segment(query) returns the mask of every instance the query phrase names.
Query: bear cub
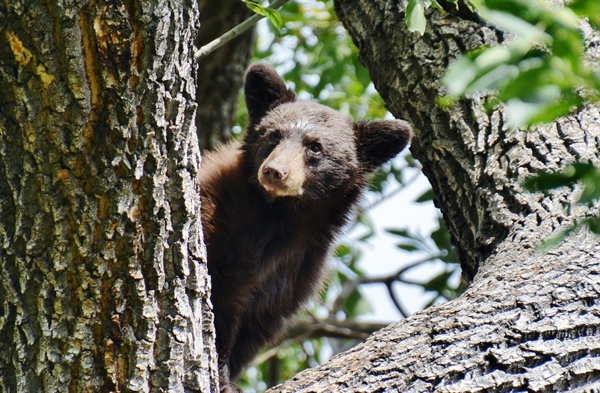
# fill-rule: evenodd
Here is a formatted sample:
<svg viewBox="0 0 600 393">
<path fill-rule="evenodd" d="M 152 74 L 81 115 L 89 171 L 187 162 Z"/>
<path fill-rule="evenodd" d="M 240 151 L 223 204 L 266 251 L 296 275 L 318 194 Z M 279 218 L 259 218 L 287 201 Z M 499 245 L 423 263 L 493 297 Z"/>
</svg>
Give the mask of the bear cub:
<svg viewBox="0 0 600 393">
<path fill-rule="evenodd" d="M 249 122 L 245 139 L 241 145 L 229 144 L 205 156 L 200 170 L 201 212 L 207 249 L 208 267 L 212 282 L 212 302 L 214 309 L 221 392 L 240 392 L 239 388 L 232 382 L 263 346 L 272 342 L 283 329 L 285 320 L 294 314 L 322 282 L 327 258 L 337 236 L 350 219 L 354 207 L 367 183 L 367 175 L 400 152 L 411 139 L 411 128 L 407 122 L 400 120 L 361 121 L 353 122 L 350 117 L 317 103 L 297 101 L 294 93 L 271 67 L 262 62 L 250 67 L 246 74 L 245 93 Z"/>
</svg>

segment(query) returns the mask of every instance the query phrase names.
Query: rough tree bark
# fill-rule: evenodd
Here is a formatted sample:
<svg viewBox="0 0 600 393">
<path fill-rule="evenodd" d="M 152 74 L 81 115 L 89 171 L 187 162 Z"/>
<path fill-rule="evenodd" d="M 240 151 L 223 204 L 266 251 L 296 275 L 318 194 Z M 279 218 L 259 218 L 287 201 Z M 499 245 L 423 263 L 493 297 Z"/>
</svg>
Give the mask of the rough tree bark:
<svg viewBox="0 0 600 393">
<path fill-rule="evenodd" d="M 9 1 L 0 1 L 0 219 L 0 392 L 216 391 L 217 375 L 213 326 L 199 216 L 199 200 L 195 174 L 200 163 L 195 126 L 195 70 L 193 64 L 193 42 L 197 32 L 198 10 L 197 0 L 140 2 L 88 1 Z"/>
<path fill-rule="evenodd" d="M 421 162 L 434 190 L 436 203 L 441 209 L 460 253 L 463 271 L 473 282 L 464 295 L 455 301 L 433 307 L 380 331 L 358 346 L 321 366 L 301 373 L 292 380 L 271 390 L 275 392 L 427 392 L 529 391 L 533 392 L 590 391 L 600 388 L 600 239 L 582 230 L 546 253 L 535 251 L 541 242 L 577 218 L 598 214 L 598 208 L 568 208 L 567 204 L 575 199 L 579 189 L 562 189 L 547 195 L 525 193 L 520 185 L 523 177 L 537 170 L 557 170 L 574 161 L 591 161 L 600 166 L 600 110 L 593 106 L 530 133 L 507 130 L 501 109 L 487 114 L 483 109 L 485 95 L 464 100 L 450 108 L 438 108 L 435 100 L 445 93 L 438 81 L 450 61 L 466 50 L 502 43 L 502 33 L 480 22 L 467 12 L 457 13 L 450 8 L 444 17 L 435 11 L 429 13 L 427 31 L 422 38 L 408 32 L 404 26 L 403 0 L 336 0 L 336 9 L 360 50 L 360 56 L 393 114 L 411 121 L 416 131 L 411 150 Z M 599 35 L 585 26 L 591 57 L 599 58 Z"/>
</svg>

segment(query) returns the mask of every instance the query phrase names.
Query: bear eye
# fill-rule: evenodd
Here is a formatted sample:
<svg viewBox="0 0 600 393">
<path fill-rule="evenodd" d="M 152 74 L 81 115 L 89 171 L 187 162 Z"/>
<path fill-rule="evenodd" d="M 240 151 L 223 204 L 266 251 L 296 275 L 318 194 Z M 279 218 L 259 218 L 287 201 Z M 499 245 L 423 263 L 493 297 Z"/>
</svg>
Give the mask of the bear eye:
<svg viewBox="0 0 600 393">
<path fill-rule="evenodd" d="M 316 154 L 320 154 L 322 151 L 322 147 L 320 143 L 316 142 L 311 142 L 308 146 L 309 150 L 313 153 Z"/>
<path fill-rule="evenodd" d="M 276 142 L 280 139 L 281 135 L 280 131 L 278 130 L 270 130 L 267 135 L 267 137 L 268 141 L 272 142 Z"/>
</svg>

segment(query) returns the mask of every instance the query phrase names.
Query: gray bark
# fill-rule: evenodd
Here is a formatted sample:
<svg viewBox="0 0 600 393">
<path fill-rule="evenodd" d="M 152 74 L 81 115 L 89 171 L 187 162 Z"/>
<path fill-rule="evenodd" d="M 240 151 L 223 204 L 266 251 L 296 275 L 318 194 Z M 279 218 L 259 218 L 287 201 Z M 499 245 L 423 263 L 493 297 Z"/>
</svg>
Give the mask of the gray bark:
<svg viewBox="0 0 600 393">
<path fill-rule="evenodd" d="M 404 26 L 402 0 L 338 0 L 335 8 L 360 50 L 361 59 L 370 71 L 375 84 L 394 115 L 408 120 L 415 126 L 415 137 L 411 149 L 432 184 L 437 206 L 441 209 L 459 251 L 464 274 L 473 281 L 465 294 L 454 301 L 433 307 L 378 332 L 362 344 L 317 368 L 305 371 L 271 392 L 426 392 L 530 391 L 537 392 L 570 391 L 590 391 L 600 387 L 600 238 L 583 231 L 572 236 L 559 246 L 546 252 L 537 251 L 540 243 L 578 218 L 599 214 L 598 207 L 568 207 L 580 190 L 564 188 L 548 194 L 524 192 L 521 185 L 524 177 L 538 170 L 557 170 L 574 161 L 590 161 L 600 165 L 600 110 L 593 106 L 530 133 L 506 129 L 502 109 L 487 114 L 483 107 L 485 95 L 463 100 L 451 108 L 438 108 L 435 100 L 445 93 L 438 80 L 450 62 L 462 52 L 484 45 L 494 45 L 502 42 L 503 34 L 483 24 L 467 12 L 450 12 L 443 17 L 435 11 L 429 13 L 427 31 L 422 38 L 408 32 Z M 598 34 L 585 27 L 591 50 L 600 48 Z"/>
<path fill-rule="evenodd" d="M 591 259 L 600 255 L 600 247 L 596 238 L 581 233 L 553 251 L 552 255 L 534 254 L 524 258 L 519 251 L 498 254 L 487 262 L 493 269 L 483 268 L 477 279 L 465 294 L 454 301 L 433 307 L 378 332 L 362 343 L 319 367 L 302 372 L 292 380 L 271 390 L 275 392 L 485 392 L 529 391 L 533 392 L 588 391 L 599 386 L 600 360 L 600 308 L 597 303 L 600 287 L 600 266 Z"/>
<path fill-rule="evenodd" d="M 199 156 L 195 126 L 195 70 L 193 62 L 193 41 L 197 33 L 198 7 L 195 1 L 167 2 L 58 1 L 50 2 L 0 1 L 0 216 L 0 392 L 198 391 L 216 392 L 217 373 L 208 279 L 201 236 L 196 178 Z"/>
</svg>

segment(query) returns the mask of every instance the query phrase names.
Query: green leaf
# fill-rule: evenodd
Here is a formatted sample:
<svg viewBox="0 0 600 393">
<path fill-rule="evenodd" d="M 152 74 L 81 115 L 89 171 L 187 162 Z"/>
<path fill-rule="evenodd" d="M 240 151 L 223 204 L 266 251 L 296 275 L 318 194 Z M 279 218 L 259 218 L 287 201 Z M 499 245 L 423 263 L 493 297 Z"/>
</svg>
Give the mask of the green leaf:
<svg viewBox="0 0 600 393">
<path fill-rule="evenodd" d="M 347 314 L 348 317 L 355 318 L 358 316 L 372 311 L 371 305 L 367 299 L 358 291 L 354 291 L 347 299 L 344 305 L 344 310 Z"/>
<path fill-rule="evenodd" d="M 361 85 L 366 88 L 371 82 L 371 80 L 370 75 L 368 70 L 358 62 L 358 57 L 354 62 L 354 66 L 356 74 L 356 76 Z"/>
<path fill-rule="evenodd" d="M 571 2 L 567 3 L 567 6 L 575 12 L 579 16 L 588 18 L 589 21 L 596 29 L 600 29 L 600 7 L 597 0 L 574 0 Z"/>
<path fill-rule="evenodd" d="M 247 7 L 257 14 L 267 17 L 272 24 L 277 30 L 281 30 L 283 26 L 283 20 L 280 13 L 275 9 L 262 6 L 257 0 L 242 0 L 246 3 Z"/>
<path fill-rule="evenodd" d="M 445 271 L 431 279 L 431 280 L 423 284 L 424 291 L 434 291 L 440 293 L 449 287 L 448 282 L 449 278 L 451 277 L 454 272 L 453 270 Z"/>
<path fill-rule="evenodd" d="M 413 239 L 413 237 L 407 230 L 401 229 L 393 229 L 387 228 L 389 229 L 385 229 L 385 231 L 393 235 L 394 235 L 405 238 Z"/>
<path fill-rule="evenodd" d="M 587 220 L 586 219 L 586 223 L 592 232 L 598 235 L 600 235 L 600 218 L 591 218 Z"/>
<path fill-rule="evenodd" d="M 450 95 L 455 96 L 460 96 L 465 92 L 467 88 L 477 76 L 477 70 L 473 63 L 474 54 L 469 54 L 460 58 L 452 63 L 446 72 L 441 78 L 441 82 L 445 85 L 448 90 Z"/>
<path fill-rule="evenodd" d="M 365 212 L 364 212 L 360 214 L 357 220 L 359 222 L 369 229 L 370 231 L 374 231 L 375 229 L 374 223 L 372 221 L 369 215 Z"/>
<path fill-rule="evenodd" d="M 372 230 L 367 231 L 364 235 L 360 236 L 357 240 L 361 242 L 365 242 L 370 239 L 374 237 L 376 233 Z"/>
<path fill-rule="evenodd" d="M 412 168 L 416 168 L 419 166 L 418 163 L 413 156 L 409 153 L 406 153 L 403 158 L 406 162 L 407 165 Z"/>
<path fill-rule="evenodd" d="M 583 204 L 587 204 L 591 203 L 596 200 L 600 199 L 600 170 L 592 166 L 592 164 L 584 164 L 588 165 L 580 170 L 585 172 L 581 175 L 584 186 L 584 189 L 577 203 Z"/>
<path fill-rule="evenodd" d="M 249 9 L 258 14 L 265 16 L 263 12 L 264 8 L 259 1 L 260 0 L 242 0 L 246 5 Z"/>
<path fill-rule="evenodd" d="M 588 182 L 595 187 L 599 181 L 599 176 L 598 171 L 593 164 L 583 163 L 576 163 L 566 167 L 562 172 L 553 172 L 555 173 L 542 172 L 525 179 L 524 186 L 528 191 L 546 191 L 565 186 L 571 186 L 581 180 Z M 597 198 L 598 194 L 593 193 L 593 197 Z"/>
<path fill-rule="evenodd" d="M 426 8 L 423 0 L 409 0 L 406 10 L 406 24 L 409 31 L 418 33 L 422 36 L 425 31 L 426 27 L 425 8 Z"/>
<path fill-rule="evenodd" d="M 380 194 L 383 193 L 384 185 L 388 177 L 389 173 L 382 168 L 378 168 L 371 176 L 369 184 L 369 191 L 376 192 Z"/>
<path fill-rule="evenodd" d="M 345 256 L 350 255 L 351 251 L 351 247 L 345 244 L 340 244 L 336 247 L 335 252 L 335 257 L 339 258 L 343 258 Z"/>
<path fill-rule="evenodd" d="M 458 262 L 458 258 L 456 250 L 451 241 L 451 236 L 448 230 L 442 217 L 440 215 L 438 218 L 438 229 L 437 229 L 431 233 L 431 238 L 439 250 L 441 254 L 446 254 L 438 258 L 442 261 L 449 264 L 454 264 Z"/>
<path fill-rule="evenodd" d="M 421 248 L 417 246 L 412 244 L 400 243 L 395 245 L 400 249 L 410 252 L 421 250 Z"/>
<path fill-rule="evenodd" d="M 541 123 L 548 123 L 559 117 L 567 115 L 583 104 L 584 100 L 577 95 L 569 94 L 567 95 L 558 95 L 555 100 L 553 100 L 546 98 L 535 106 L 528 115 L 524 116 L 519 123 L 519 119 L 514 117 L 515 115 L 512 111 L 510 100 L 507 104 L 508 109 L 507 112 L 510 124 L 515 125 L 523 124 L 528 126 Z"/>
<path fill-rule="evenodd" d="M 264 14 L 269 20 L 277 30 L 281 30 L 283 26 L 283 20 L 280 14 L 277 10 L 270 8 L 264 8 Z"/>
<path fill-rule="evenodd" d="M 583 185 L 583 190 L 577 203 L 591 205 L 600 199 L 600 170 L 590 163 L 576 163 L 566 167 L 562 172 L 548 173 L 540 173 L 526 179 L 523 183 L 524 187 L 529 191 L 547 191 L 561 187 L 571 187 L 580 181 Z M 558 234 L 544 241 L 540 247 L 540 251 L 545 251 L 563 242 L 568 235 L 574 232 L 583 226 L 588 226 L 591 232 L 600 234 L 600 218 L 592 217 L 576 222 L 572 225 L 566 228 Z"/>
<path fill-rule="evenodd" d="M 569 176 L 567 176 L 562 173 L 541 173 L 525 179 L 523 184 L 526 189 L 531 192 L 540 191 L 546 191 L 557 188 L 570 185 L 572 182 Z"/>
<path fill-rule="evenodd" d="M 592 19 L 600 16 L 599 0 L 576 0 L 567 3 L 567 7 L 551 7 L 543 1 L 523 0 L 483 0 L 477 1 L 480 14 L 491 23 L 514 34 L 515 38 L 506 45 L 489 48 L 462 56 L 451 65 L 442 79 L 450 94 L 456 97 L 468 95 L 481 91 L 497 92 L 497 97 L 490 97 L 498 103 L 505 102 L 509 126 L 515 127 L 550 122 L 583 106 L 586 101 L 600 101 L 600 74 L 592 70 L 584 55 L 584 42 L 577 14 Z M 448 105 L 450 99 L 439 101 Z"/>
<path fill-rule="evenodd" d="M 535 26 L 536 20 L 532 21 L 523 18 L 519 15 L 515 14 L 515 9 L 504 11 L 490 9 L 485 12 L 485 18 L 493 22 L 493 24 L 503 30 L 510 31 L 521 36 L 532 36 L 537 38 L 540 34 L 544 34 Z M 509 4 L 512 2 L 507 0 L 504 4 Z"/>
<path fill-rule="evenodd" d="M 426 191 L 415 200 L 415 202 L 420 203 L 431 201 L 434 199 L 434 194 L 432 189 L 430 189 Z"/>
<path fill-rule="evenodd" d="M 581 226 L 576 224 L 566 228 L 565 230 L 554 236 L 548 239 L 544 240 L 538 248 L 538 252 L 545 252 L 550 249 L 560 244 L 573 232 Z"/>
</svg>

